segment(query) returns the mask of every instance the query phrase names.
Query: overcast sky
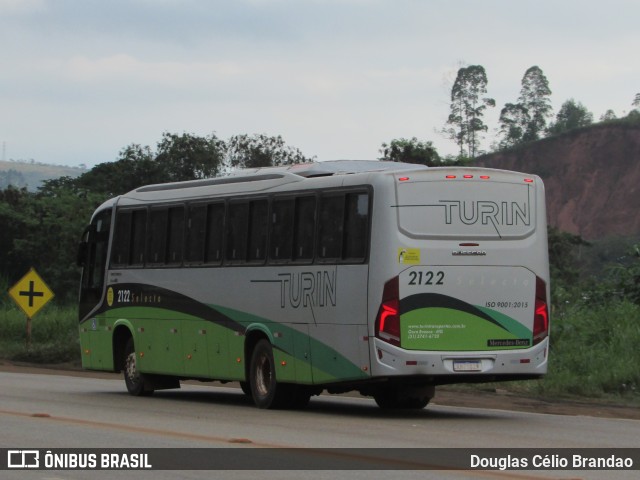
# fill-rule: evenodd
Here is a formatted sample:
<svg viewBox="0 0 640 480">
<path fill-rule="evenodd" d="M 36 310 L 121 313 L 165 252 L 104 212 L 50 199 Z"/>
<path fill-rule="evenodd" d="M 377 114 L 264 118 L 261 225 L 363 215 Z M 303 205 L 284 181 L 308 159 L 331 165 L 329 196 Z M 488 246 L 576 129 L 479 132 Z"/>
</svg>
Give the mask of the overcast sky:
<svg viewBox="0 0 640 480">
<path fill-rule="evenodd" d="M 207 135 L 213 132 L 224 139 L 238 133 L 282 135 L 287 143 L 320 160 L 378 158 L 381 143 L 404 136 L 433 141 L 441 154 L 456 153 L 456 145 L 439 134 L 448 115 L 450 88 L 460 65 L 482 64 L 488 74 L 488 93 L 498 104 L 484 116 L 490 132 L 481 147 L 488 150 L 502 105 L 518 100 L 522 76 L 529 67 L 538 64 L 550 82 L 554 112 L 570 97 L 584 104 L 598 118 L 609 108 L 619 116 L 628 113 L 635 95 L 640 92 L 640 0 L 475 0 L 191 0 L 0 0 L 0 140 L 4 145 L 4 158 L 68 165 L 95 164 L 115 160 L 124 146 L 134 143 L 155 147 L 163 132 Z"/>
</svg>

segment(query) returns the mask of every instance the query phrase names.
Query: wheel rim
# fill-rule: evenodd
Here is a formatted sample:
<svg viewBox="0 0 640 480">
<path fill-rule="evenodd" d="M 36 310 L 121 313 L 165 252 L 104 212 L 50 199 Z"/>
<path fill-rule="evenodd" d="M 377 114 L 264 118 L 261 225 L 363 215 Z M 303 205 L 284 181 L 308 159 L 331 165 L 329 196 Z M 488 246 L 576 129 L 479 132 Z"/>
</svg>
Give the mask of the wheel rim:
<svg viewBox="0 0 640 480">
<path fill-rule="evenodd" d="M 267 396 L 269 392 L 272 379 L 272 371 L 271 364 L 268 358 L 263 354 L 258 360 L 256 369 L 255 374 L 255 384 L 257 392 L 261 397 Z"/>
<path fill-rule="evenodd" d="M 130 382 L 135 383 L 139 377 L 136 366 L 136 360 L 135 353 L 133 352 L 127 356 L 125 366 L 126 375 Z"/>
</svg>

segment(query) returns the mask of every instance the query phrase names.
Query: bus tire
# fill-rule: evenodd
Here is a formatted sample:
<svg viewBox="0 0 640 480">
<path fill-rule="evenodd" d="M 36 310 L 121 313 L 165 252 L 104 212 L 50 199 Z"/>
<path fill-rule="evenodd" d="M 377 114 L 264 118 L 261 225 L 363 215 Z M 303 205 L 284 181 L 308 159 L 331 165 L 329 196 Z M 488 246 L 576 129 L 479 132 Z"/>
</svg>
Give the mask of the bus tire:
<svg viewBox="0 0 640 480">
<path fill-rule="evenodd" d="M 124 378 L 127 389 L 130 394 L 134 396 L 148 396 L 154 393 L 150 382 L 146 381 L 144 374 L 138 371 L 137 364 L 137 359 L 134 346 L 133 338 L 130 337 L 127 341 L 124 352 L 123 367 Z"/>
<path fill-rule="evenodd" d="M 249 385 L 251 390 L 251 394 L 255 404 L 260 408 L 270 409 L 285 408 L 291 399 L 290 394 L 290 386 L 285 384 L 279 384 L 276 379 L 275 364 L 272 347 L 268 340 L 262 339 L 256 344 L 251 356 L 249 375 Z"/>
</svg>

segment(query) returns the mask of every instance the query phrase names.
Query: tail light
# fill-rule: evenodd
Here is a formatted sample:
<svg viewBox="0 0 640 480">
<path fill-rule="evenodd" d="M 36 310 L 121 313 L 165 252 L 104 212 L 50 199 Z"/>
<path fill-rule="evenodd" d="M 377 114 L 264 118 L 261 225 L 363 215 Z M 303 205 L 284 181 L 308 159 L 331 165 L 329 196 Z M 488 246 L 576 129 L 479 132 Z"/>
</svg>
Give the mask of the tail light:
<svg viewBox="0 0 640 480">
<path fill-rule="evenodd" d="M 546 291 L 546 283 L 540 278 L 536 276 L 536 294 L 534 320 L 533 333 L 533 346 L 539 343 L 548 336 L 549 330 L 549 315 Z"/>
<path fill-rule="evenodd" d="M 399 277 L 395 277 L 384 284 L 382 301 L 376 319 L 375 331 L 376 337 L 386 342 L 400 347 L 400 319 L 399 296 Z"/>
</svg>

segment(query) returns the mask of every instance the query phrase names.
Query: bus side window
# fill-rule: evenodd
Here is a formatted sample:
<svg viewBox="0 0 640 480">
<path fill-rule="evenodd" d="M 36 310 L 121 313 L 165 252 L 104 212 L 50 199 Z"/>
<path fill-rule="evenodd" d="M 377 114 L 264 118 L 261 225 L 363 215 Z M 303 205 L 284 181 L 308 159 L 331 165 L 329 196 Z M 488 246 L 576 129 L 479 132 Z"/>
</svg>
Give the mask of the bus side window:
<svg viewBox="0 0 640 480">
<path fill-rule="evenodd" d="M 269 257 L 271 262 L 279 262 L 288 261 L 293 258 L 292 252 L 293 244 L 292 232 L 294 231 L 294 208 L 295 204 L 293 198 L 282 198 L 274 197 L 272 204 L 270 231 L 270 250 Z"/>
<path fill-rule="evenodd" d="M 148 244 L 147 259 L 148 263 L 152 265 L 162 265 L 165 263 L 166 251 L 166 247 L 167 215 L 168 211 L 165 207 L 161 209 L 152 209 L 149 215 Z"/>
<path fill-rule="evenodd" d="M 266 258 L 267 238 L 268 210 L 268 204 L 267 200 L 256 200 L 250 202 L 249 220 L 248 249 L 248 261 L 253 262 L 261 262 Z"/>
<path fill-rule="evenodd" d="M 168 210 L 168 225 L 166 257 L 166 263 L 172 265 L 178 265 L 182 263 L 183 255 L 184 233 L 184 209 L 181 205 L 177 207 L 173 207 Z"/>
<path fill-rule="evenodd" d="M 226 229 L 227 237 L 225 260 L 230 263 L 242 263 L 246 261 L 247 257 L 249 208 L 249 202 L 240 202 L 236 203 L 230 203 L 228 208 Z"/>
<path fill-rule="evenodd" d="M 145 262 L 146 225 L 147 221 L 147 211 L 142 209 L 133 211 L 131 231 L 131 254 L 129 264 L 136 266 L 143 266 Z"/>
<path fill-rule="evenodd" d="M 216 203 L 208 205 L 207 210 L 207 214 L 205 263 L 220 265 L 223 255 L 224 223 L 225 219 L 225 203 Z"/>
<path fill-rule="evenodd" d="M 128 265 L 129 261 L 130 247 L 130 239 L 132 212 L 130 211 L 119 211 L 116 217 L 114 239 L 113 241 L 111 262 L 114 267 L 122 267 Z"/>
<path fill-rule="evenodd" d="M 343 252 L 343 259 L 353 261 L 364 261 L 367 251 L 368 240 L 369 196 L 367 193 L 351 193 L 346 195 L 345 220 L 345 228 Z"/>
<path fill-rule="evenodd" d="M 318 257 L 320 261 L 327 261 L 340 259 L 342 255 L 343 223 L 344 213 L 344 201 L 345 197 L 342 193 L 337 195 L 333 194 L 323 196 L 320 205 Z"/>
<path fill-rule="evenodd" d="M 304 196 L 296 199 L 294 233 L 293 260 L 297 262 L 310 263 L 313 259 L 316 218 L 316 197 L 312 196 Z"/>
<path fill-rule="evenodd" d="M 204 262 L 204 249 L 206 237 L 207 205 L 201 204 L 199 205 L 190 205 L 188 212 L 188 218 L 186 232 L 187 237 L 186 241 L 185 256 L 185 263 L 199 264 Z"/>
</svg>

